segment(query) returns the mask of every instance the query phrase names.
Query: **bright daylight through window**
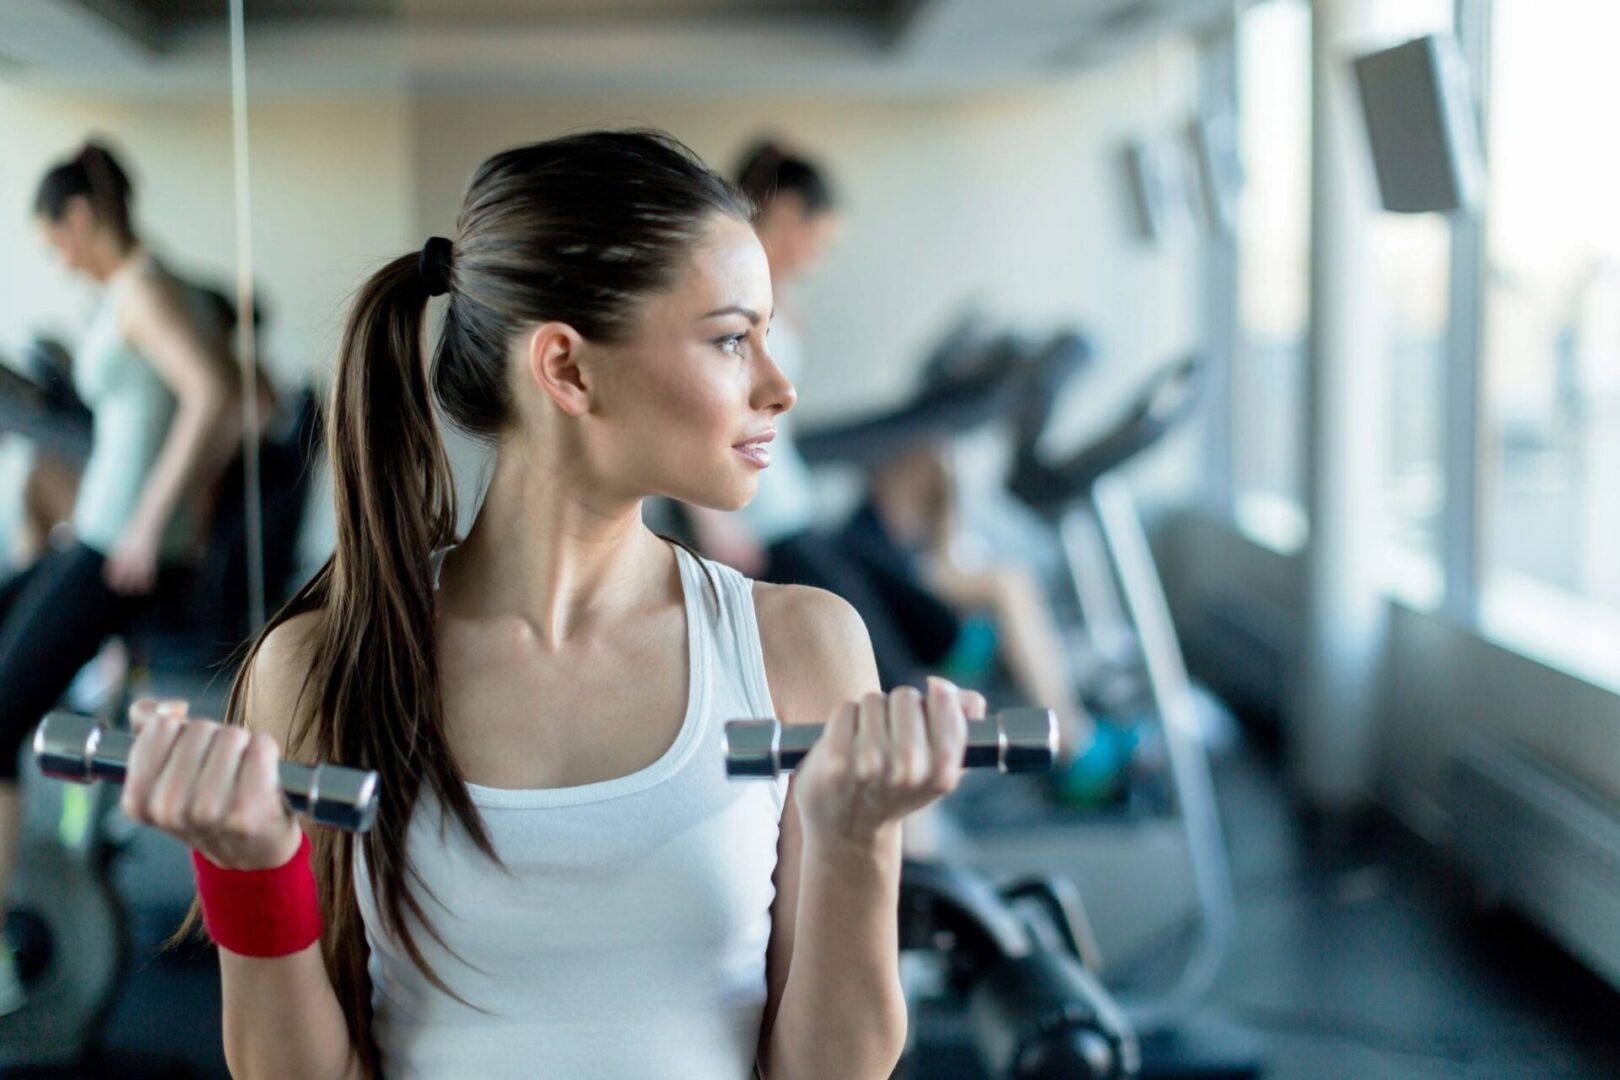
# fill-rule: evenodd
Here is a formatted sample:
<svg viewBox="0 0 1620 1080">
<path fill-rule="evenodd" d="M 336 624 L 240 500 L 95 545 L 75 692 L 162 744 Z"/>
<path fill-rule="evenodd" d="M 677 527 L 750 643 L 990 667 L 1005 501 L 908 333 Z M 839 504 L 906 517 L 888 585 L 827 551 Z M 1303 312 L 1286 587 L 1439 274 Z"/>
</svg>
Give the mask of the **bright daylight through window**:
<svg viewBox="0 0 1620 1080">
<path fill-rule="evenodd" d="M 1233 484 L 1237 524 L 1253 539 L 1284 551 L 1297 550 L 1305 541 L 1307 526 L 1303 495 L 1305 362 L 1309 321 L 1310 175 L 1310 9 L 1306 0 L 1269 0 L 1245 11 L 1237 31 L 1239 139 L 1245 177 L 1238 218 L 1238 324 L 1232 364 Z"/>
<path fill-rule="evenodd" d="M 1559 649 L 1588 650 L 1594 658 L 1613 656 L 1620 611 L 1620 313 L 1620 147 L 1607 134 L 1610 104 L 1620 98 L 1620 69 L 1610 53 L 1620 33 L 1620 5 L 1579 0 L 1498 0 L 1494 7 L 1488 140 L 1492 172 L 1487 221 L 1487 283 L 1484 357 L 1488 413 L 1486 440 L 1485 616 L 1492 627 L 1511 627 L 1556 640 Z"/>
</svg>

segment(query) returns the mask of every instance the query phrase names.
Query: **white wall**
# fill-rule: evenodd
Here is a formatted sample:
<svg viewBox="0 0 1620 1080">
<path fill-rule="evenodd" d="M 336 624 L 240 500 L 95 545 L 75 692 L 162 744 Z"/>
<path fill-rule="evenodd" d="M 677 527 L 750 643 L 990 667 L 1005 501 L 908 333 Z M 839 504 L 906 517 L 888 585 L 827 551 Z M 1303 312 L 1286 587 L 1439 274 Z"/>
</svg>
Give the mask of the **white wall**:
<svg viewBox="0 0 1620 1080">
<path fill-rule="evenodd" d="M 973 103 L 886 102 L 825 104 L 800 100 L 705 100 L 636 103 L 420 101 L 414 118 L 419 234 L 450 233 L 465 183 L 480 160 L 505 146 L 595 125 L 651 124 L 669 129 L 724 172 L 759 133 L 776 132 L 825 163 L 844 201 L 847 226 L 842 240 L 800 298 L 810 362 L 800 391 L 806 418 L 871 406 L 903 395 L 921 355 L 965 302 L 976 301 L 990 313 L 1039 328 L 1080 321 L 1095 330 L 1109 356 L 1128 368 L 1170 355 L 1191 345 L 1196 311 L 1189 234 L 1157 251 L 1132 242 L 1115 154 L 1127 135 L 1178 125 L 1190 110 L 1191 52 L 1167 49 L 1162 64 L 1149 54 L 1050 88 Z"/>
<path fill-rule="evenodd" d="M 336 353 L 349 297 L 376 266 L 421 240 L 413 237 L 412 210 L 415 185 L 409 143 L 408 103 L 399 99 L 260 102 L 250 109 L 254 263 L 256 276 L 270 320 L 264 350 L 266 367 L 284 383 L 312 378 L 322 382 Z"/>
<path fill-rule="evenodd" d="M 904 397 L 925 354 L 966 304 L 1039 333 L 1078 322 L 1095 335 L 1103 356 L 1095 374 L 1079 382 L 1053 419 L 1058 443 L 1111 414 L 1149 370 L 1196 347 L 1198 326 L 1197 238 L 1189 220 L 1175 221 L 1163 246 L 1149 247 L 1133 238 L 1118 152 L 1128 137 L 1177 131 L 1192 110 L 1195 74 L 1192 48 L 1170 44 L 1053 86 L 971 102 L 818 102 L 792 99 L 702 100 L 647 102 L 521 102 L 444 98 L 417 101 L 413 121 L 417 235 L 450 234 L 466 183 L 481 159 L 507 146 L 593 126 L 656 125 L 675 133 L 715 167 L 728 172 L 753 138 L 774 132 L 825 164 L 842 198 L 846 228 L 826 263 L 798 297 L 809 359 L 800 382 L 800 415 L 807 422 L 871 409 Z M 1196 432 L 1155 461 L 1151 480 L 1160 501 L 1183 495 L 1196 477 Z M 478 473 L 477 457 L 464 447 L 453 453 L 465 482 Z"/>
<path fill-rule="evenodd" d="M 848 222 L 844 240 L 801 297 L 812 364 L 802 396 L 805 416 L 879 404 L 903 393 L 922 352 L 965 302 L 1038 328 L 1079 321 L 1096 332 L 1119 390 L 1144 366 L 1193 345 L 1196 301 L 1191 229 L 1152 249 L 1130 238 L 1116 151 L 1127 136 L 1178 126 L 1191 107 L 1191 51 L 1166 47 L 1052 87 L 973 103 L 690 100 L 616 104 L 435 99 L 279 100 L 254 103 L 251 113 L 256 277 L 270 315 L 266 361 L 286 377 L 322 368 L 335 348 L 343 304 L 370 269 L 435 232 L 450 233 L 465 181 L 481 158 L 504 146 L 594 124 L 651 123 L 669 128 L 723 170 L 758 132 L 780 132 L 826 162 L 844 198 Z M 10 348 L 33 328 L 75 330 L 88 294 L 54 267 L 32 233 L 25 210 L 42 170 L 94 131 L 112 135 L 136 174 L 138 221 L 155 246 L 182 267 L 229 281 L 234 258 L 230 127 L 223 85 L 219 102 L 141 101 L 62 97 L 0 86 L 0 123 L 7 148 L 0 197 L 0 346 Z"/>
<path fill-rule="evenodd" d="M 107 135 L 134 178 L 136 226 L 151 247 L 180 271 L 222 283 L 233 294 L 236 255 L 231 124 L 223 83 L 220 101 L 126 101 L 47 94 L 0 85 L 0 125 L 6 154 L 0 176 L 0 329 L 0 354 L 12 354 L 32 332 L 47 331 L 74 342 L 95 296 L 93 290 L 57 266 L 35 233 L 29 214 L 35 187 L 48 166 L 74 152 L 89 134 Z M 374 261 L 409 243 L 413 186 L 408 149 L 407 103 L 401 100 L 357 101 L 299 100 L 260 103 L 251 110 L 255 274 L 269 318 L 264 346 L 266 365 L 281 380 L 292 381 L 319 369 L 336 350 L 343 301 Z"/>
<path fill-rule="evenodd" d="M 1037 331 L 1079 322 L 1098 339 L 1104 360 L 1058 413 L 1058 426 L 1075 430 L 1111 411 L 1149 368 L 1194 346 L 1197 321 L 1196 239 L 1188 222 L 1155 249 L 1133 239 L 1118 155 L 1125 138 L 1177 130 L 1193 107 L 1192 48 L 1168 44 L 1071 80 L 972 102 L 902 100 L 863 102 L 717 98 L 614 103 L 408 96 L 386 90 L 361 99 L 259 99 L 251 107 L 255 274 L 269 318 L 263 361 L 281 383 L 324 377 L 334 355 L 348 298 L 372 269 L 435 233 L 451 234 L 466 179 L 485 155 L 513 144 L 593 125 L 653 124 L 670 129 L 723 171 L 759 133 L 776 132 L 826 163 L 844 200 L 845 238 L 800 297 L 810 362 L 799 389 L 806 419 L 877 407 L 904 395 L 924 352 L 966 303 Z M 46 161 L 71 150 L 89 129 L 116 135 L 137 172 L 139 220 L 156 245 L 180 263 L 229 280 L 234 257 L 229 116 L 225 102 L 66 100 L 0 89 L 0 122 L 7 134 L 8 160 L 0 180 L 0 248 L 25 255 L 0 263 L 0 349 L 35 327 L 75 328 L 86 294 L 46 264 L 21 212 Z M 1184 446 L 1179 467 L 1160 465 L 1178 487 L 1194 474 Z M 465 450 L 457 455 L 468 478 L 477 464 Z"/>
<path fill-rule="evenodd" d="M 45 332 L 76 342 L 94 298 L 94 291 L 59 267 L 34 228 L 31 212 L 36 186 L 49 166 L 75 153 L 88 135 L 107 136 L 132 176 L 136 194 L 136 225 L 156 252 L 181 272 L 228 282 L 234 258 L 230 118 L 222 79 L 220 100 L 153 104 L 39 93 L 0 84 L 0 144 L 5 148 L 0 170 L 0 337 L 0 355 L 12 355 L 33 332 Z"/>
</svg>

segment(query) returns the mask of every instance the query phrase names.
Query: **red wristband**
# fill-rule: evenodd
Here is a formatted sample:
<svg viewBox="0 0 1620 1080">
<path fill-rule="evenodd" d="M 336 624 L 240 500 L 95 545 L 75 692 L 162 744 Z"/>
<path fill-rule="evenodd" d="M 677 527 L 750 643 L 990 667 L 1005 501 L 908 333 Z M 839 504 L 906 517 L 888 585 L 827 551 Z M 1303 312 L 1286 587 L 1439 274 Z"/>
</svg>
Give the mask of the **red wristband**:
<svg viewBox="0 0 1620 1080">
<path fill-rule="evenodd" d="M 269 959 L 299 952 L 321 938 L 322 920 L 311 862 L 309 837 L 305 834 L 293 859 L 279 868 L 245 871 L 220 868 L 194 849 L 192 856 L 205 927 L 216 944 L 238 955 Z"/>
</svg>

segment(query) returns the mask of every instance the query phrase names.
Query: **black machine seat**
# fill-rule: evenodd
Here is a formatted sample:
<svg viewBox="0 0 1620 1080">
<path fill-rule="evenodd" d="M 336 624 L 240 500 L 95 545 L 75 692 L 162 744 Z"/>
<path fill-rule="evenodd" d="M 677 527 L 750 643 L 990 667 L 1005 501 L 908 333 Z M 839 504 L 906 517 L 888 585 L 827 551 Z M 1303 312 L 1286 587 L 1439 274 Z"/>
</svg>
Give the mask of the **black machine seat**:
<svg viewBox="0 0 1620 1080">
<path fill-rule="evenodd" d="M 82 461 L 89 456 L 92 433 L 92 420 L 89 411 L 74 395 L 66 373 L 65 351 L 54 342 L 37 338 L 28 345 L 21 358 L 23 373 L 0 363 L 0 432 L 13 432 L 27 437 L 42 450 L 73 461 Z"/>
</svg>

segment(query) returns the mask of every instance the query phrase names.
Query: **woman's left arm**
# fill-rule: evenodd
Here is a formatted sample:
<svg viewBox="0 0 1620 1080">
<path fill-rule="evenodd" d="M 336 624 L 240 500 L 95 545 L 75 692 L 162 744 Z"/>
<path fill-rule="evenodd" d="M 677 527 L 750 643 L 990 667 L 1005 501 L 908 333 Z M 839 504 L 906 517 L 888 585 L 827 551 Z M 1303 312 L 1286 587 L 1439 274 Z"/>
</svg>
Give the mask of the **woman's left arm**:
<svg viewBox="0 0 1620 1080">
<path fill-rule="evenodd" d="M 109 555 L 107 573 L 109 584 L 120 592 L 147 592 L 154 586 L 161 536 L 189 485 L 207 464 L 204 460 L 229 395 L 225 358 L 218 356 L 203 339 L 168 287 L 150 276 L 136 282 L 120 315 L 125 338 L 149 363 L 176 396 L 177 408 L 156 461 L 144 480 L 134 515 L 117 549 Z"/>
<path fill-rule="evenodd" d="M 885 1079 L 891 1074 L 904 1048 L 907 1019 L 898 968 L 898 914 L 902 818 L 957 786 L 966 736 L 964 712 L 982 714 L 983 699 L 932 679 L 926 696 L 909 686 L 883 696 L 866 628 L 851 606 L 831 594 L 801 587 L 756 585 L 756 606 L 775 708 L 785 724 L 827 720 L 827 730 L 792 779 L 780 831 L 772 936 L 767 966 L 768 998 L 758 1057 L 768 1080 L 834 1077 Z"/>
</svg>

